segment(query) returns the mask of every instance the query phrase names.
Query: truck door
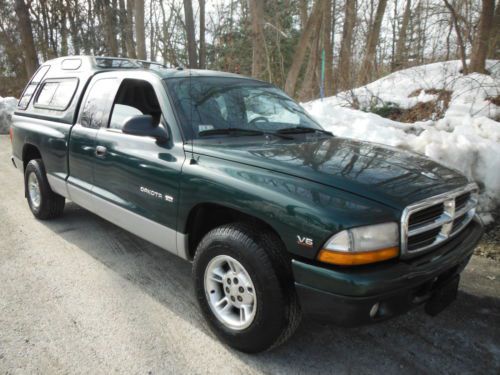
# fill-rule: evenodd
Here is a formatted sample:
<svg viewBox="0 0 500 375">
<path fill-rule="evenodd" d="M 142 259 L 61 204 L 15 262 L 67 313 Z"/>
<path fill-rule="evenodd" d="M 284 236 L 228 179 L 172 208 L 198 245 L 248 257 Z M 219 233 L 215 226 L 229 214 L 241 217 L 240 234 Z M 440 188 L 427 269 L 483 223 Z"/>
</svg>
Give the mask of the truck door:
<svg viewBox="0 0 500 375">
<path fill-rule="evenodd" d="M 86 191 L 91 192 L 94 181 L 94 177 L 93 173 L 96 154 L 95 139 L 98 131 L 102 126 L 106 126 L 108 122 L 114 97 L 118 88 L 119 82 L 117 78 L 110 77 L 100 78 L 97 76 L 91 83 L 82 103 L 80 114 L 76 123 L 72 128 L 70 135 L 69 148 L 69 171 L 68 184 L 73 185 Z"/>
<path fill-rule="evenodd" d="M 165 120 L 163 107 L 167 105 L 166 94 L 159 80 L 127 79 L 122 80 L 115 99 L 109 124 L 101 127 L 96 137 L 96 149 L 101 152 L 95 156 L 94 186 L 93 193 L 128 212 L 120 211 L 121 219 L 126 220 L 128 225 L 134 222 L 136 232 L 143 237 L 149 237 L 143 232 L 148 228 L 157 228 L 158 223 L 164 228 L 159 235 L 163 236 L 163 240 L 147 239 L 164 247 L 165 240 L 171 240 L 175 243 L 176 217 L 178 200 L 179 178 L 185 157 L 181 139 L 176 139 Z M 152 137 L 124 134 L 121 129 L 128 119 L 138 115 L 151 115 L 158 125 L 169 129 L 170 139 L 164 144 L 160 144 Z"/>
</svg>

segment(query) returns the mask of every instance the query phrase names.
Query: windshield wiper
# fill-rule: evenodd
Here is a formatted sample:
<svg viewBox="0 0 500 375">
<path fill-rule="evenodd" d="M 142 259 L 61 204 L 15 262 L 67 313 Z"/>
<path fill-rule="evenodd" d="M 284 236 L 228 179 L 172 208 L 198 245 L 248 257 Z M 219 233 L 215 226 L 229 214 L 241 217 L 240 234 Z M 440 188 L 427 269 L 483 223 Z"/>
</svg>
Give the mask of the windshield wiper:
<svg viewBox="0 0 500 375">
<path fill-rule="evenodd" d="M 333 133 L 330 132 L 322 129 L 306 127 L 301 126 L 297 126 L 297 127 L 284 128 L 277 131 L 276 133 L 279 134 L 297 134 L 310 133 L 314 133 L 319 132 L 333 137 Z"/>
<path fill-rule="evenodd" d="M 263 135 L 264 133 L 260 131 L 256 130 L 240 128 L 214 128 L 216 129 L 211 129 L 202 131 L 198 134 L 200 137 L 214 135 L 236 135 L 240 134 L 245 135 Z"/>
<path fill-rule="evenodd" d="M 283 139 L 294 139 L 283 134 L 276 133 L 270 132 L 266 132 L 258 130 L 241 128 L 219 128 L 217 129 L 211 129 L 202 131 L 197 134 L 201 137 L 213 135 L 230 135 L 234 136 L 243 135 L 268 135 L 282 138 Z"/>
</svg>

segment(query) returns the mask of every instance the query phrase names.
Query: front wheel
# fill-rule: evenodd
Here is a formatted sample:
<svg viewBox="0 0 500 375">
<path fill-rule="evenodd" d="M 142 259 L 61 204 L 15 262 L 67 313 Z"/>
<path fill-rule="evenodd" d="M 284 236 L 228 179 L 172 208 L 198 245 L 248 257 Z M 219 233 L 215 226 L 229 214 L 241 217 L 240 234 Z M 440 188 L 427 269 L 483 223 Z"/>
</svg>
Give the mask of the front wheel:
<svg viewBox="0 0 500 375">
<path fill-rule="evenodd" d="M 251 353 L 267 350 L 279 345 L 291 336 L 300 322 L 300 310 L 294 289 L 289 265 L 281 241 L 272 233 L 256 229 L 246 224 L 229 224 L 217 228 L 209 232 L 202 240 L 198 246 L 194 262 L 193 272 L 196 294 L 199 305 L 212 330 L 223 342 L 238 350 Z"/>
</svg>

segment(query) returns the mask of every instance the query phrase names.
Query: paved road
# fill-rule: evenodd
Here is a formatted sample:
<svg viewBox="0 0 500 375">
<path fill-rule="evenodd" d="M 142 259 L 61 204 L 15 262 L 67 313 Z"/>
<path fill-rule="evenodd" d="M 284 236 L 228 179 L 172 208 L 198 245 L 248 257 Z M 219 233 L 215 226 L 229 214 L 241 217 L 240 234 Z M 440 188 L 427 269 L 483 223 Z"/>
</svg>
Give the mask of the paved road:
<svg viewBox="0 0 500 375">
<path fill-rule="evenodd" d="M 0 373 L 39 373 L 43 374 L 74 373 L 108 374 L 113 373 L 139 374 L 190 373 L 238 374 L 271 373 L 291 374 L 334 373 L 500 373 L 500 264 L 475 256 L 464 274 L 458 299 L 450 308 L 435 318 L 427 317 L 421 309 L 399 318 L 374 326 L 352 329 L 342 329 L 305 321 L 291 341 L 274 351 L 254 356 L 238 353 L 221 345 L 208 330 L 195 304 L 190 277 L 190 264 L 179 259 L 70 203 L 63 218 L 50 222 L 39 222 L 33 218 L 23 197 L 22 176 L 11 166 L 9 158 L 10 146 L 7 136 L 0 138 Z"/>
</svg>

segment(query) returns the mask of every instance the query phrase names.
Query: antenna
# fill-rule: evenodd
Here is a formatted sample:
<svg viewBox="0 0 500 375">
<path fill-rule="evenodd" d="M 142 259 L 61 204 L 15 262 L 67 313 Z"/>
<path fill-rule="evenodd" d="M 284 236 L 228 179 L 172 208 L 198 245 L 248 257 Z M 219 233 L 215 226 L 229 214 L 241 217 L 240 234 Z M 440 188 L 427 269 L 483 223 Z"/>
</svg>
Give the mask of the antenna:
<svg viewBox="0 0 500 375">
<path fill-rule="evenodd" d="M 190 66 L 189 71 L 189 94 L 191 102 L 190 105 L 190 122 L 192 130 L 191 147 L 191 156 L 190 165 L 196 164 L 196 160 L 194 158 L 194 138 L 195 130 L 193 124 L 193 112 L 192 91 L 192 70 Z"/>
</svg>

